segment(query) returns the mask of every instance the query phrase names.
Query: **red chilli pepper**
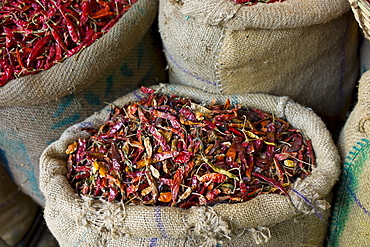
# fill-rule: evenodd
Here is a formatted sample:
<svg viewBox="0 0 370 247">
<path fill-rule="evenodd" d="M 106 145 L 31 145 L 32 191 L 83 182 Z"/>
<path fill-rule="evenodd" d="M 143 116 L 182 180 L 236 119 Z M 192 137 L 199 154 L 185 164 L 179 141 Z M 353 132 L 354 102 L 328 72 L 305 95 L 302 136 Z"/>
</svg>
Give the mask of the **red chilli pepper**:
<svg viewBox="0 0 370 247">
<path fill-rule="evenodd" d="M 264 176 L 258 173 L 254 172 L 253 174 L 252 172 L 252 175 L 276 187 L 277 188 L 287 196 L 289 196 L 289 195 L 285 190 L 283 186 L 276 181 L 270 178 Z"/>
<path fill-rule="evenodd" d="M 27 64 L 28 68 L 31 64 L 31 63 L 35 61 L 37 57 L 38 56 L 42 53 L 44 49 L 46 44 L 52 39 L 52 37 L 51 35 L 47 35 L 39 40 L 37 42 L 33 48 L 27 59 Z"/>
<path fill-rule="evenodd" d="M 172 203 L 172 204 L 176 204 L 177 199 L 179 190 L 183 179 L 184 173 L 184 169 L 182 168 L 178 168 L 176 171 L 176 172 L 173 179 L 173 183 L 171 187 Z"/>
<path fill-rule="evenodd" d="M 225 182 L 228 178 L 227 176 L 219 173 L 208 173 L 199 178 L 200 181 L 203 182 L 208 182 L 210 181 L 216 183 L 221 183 Z"/>
</svg>

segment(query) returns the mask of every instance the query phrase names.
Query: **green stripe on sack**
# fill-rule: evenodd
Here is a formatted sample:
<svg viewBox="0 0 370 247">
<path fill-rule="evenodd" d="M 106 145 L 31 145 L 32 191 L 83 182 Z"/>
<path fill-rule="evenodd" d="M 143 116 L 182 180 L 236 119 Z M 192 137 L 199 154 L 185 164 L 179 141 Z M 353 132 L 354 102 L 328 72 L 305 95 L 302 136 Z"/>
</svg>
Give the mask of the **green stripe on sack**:
<svg viewBox="0 0 370 247">
<path fill-rule="evenodd" d="M 364 213 L 369 214 L 366 208 L 365 209 L 357 195 L 357 191 L 359 187 L 358 180 L 364 169 L 364 164 L 368 161 L 370 150 L 370 140 L 363 139 L 355 144 L 352 148 L 343 165 L 342 173 L 338 189 L 336 192 L 336 198 L 332 214 L 328 243 L 328 246 L 333 247 L 340 246 L 340 239 L 343 231 L 345 231 L 346 223 L 351 212 L 351 207 L 356 206 L 361 208 Z"/>
</svg>

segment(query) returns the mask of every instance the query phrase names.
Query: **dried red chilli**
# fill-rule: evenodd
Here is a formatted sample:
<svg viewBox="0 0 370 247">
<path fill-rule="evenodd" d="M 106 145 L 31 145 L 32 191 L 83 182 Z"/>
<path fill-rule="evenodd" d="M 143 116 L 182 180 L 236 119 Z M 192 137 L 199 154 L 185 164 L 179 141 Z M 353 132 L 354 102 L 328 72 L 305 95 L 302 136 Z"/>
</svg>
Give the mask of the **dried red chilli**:
<svg viewBox="0 0 370 247">
<path fill-rule="evenodd" d="M 276 3 L 286 1 L 284 0 L 232 0 L 239 4 L 248 5 L 264 4 L 269 3 Z"/>
<path fill-rule="evenodd" d="M 10 0 L 0 3 L 0 86 L 2 86 L 11 80 L 23 76 L 39 72 L 50 68 L 55 64 L 79 52 L 90 45 L 110 29 L 119 19 L 138 0 L 71 0 L 67 1 L 57 0 L 40 1 L 26 0 Z"/>
<path fill-rule="evenodd" d="M 84 129 L 92 134 L 86 139 L 80 139 L 69 146 L 66 152 L 69 156 L 67 163 L 68 169 L 67 177 L 78 194 L 111 201 L 137 204 L 171 206 L 186 208 L 197 205 L 214 205 L 218 203 L 232 203 L 248 201 L 262 194 L 275 193 L 288 196 L 288 192 L 298 178 L 305 179 L 316 165 L 311 141 L 303 136 L 301 132 L 282 119 L 256 109 L 244 109 L 240 105 L 231 106 L 229 99 L 223 104 L 213 104 L 205 106 L 186 98 L 156 94 L 151 88 L 142 88 L 142 92 L 147 96 L 136 102 L 130 102 L 121 108 L 114 106 L 108 119 L 99 129 Z"/>
</svg>

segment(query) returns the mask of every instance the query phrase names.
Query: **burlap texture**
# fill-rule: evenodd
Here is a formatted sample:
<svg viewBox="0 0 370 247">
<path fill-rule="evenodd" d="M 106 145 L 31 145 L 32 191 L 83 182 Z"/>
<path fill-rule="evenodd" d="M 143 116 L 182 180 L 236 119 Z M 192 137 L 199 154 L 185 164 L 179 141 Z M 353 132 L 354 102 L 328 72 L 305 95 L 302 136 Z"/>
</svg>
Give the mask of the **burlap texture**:
<svg viewBox="0 0 370 247">
<path fill-rule="evenodd" d="M 81 131 L 82 127 L 101 126 L 107 119 L 110 109 L 106 107 L 79 124 L 74 125 L 67 129 L 58 140 L 46 148 L 40 159 L 40 185 L 46 199 L 45 218 L 51 231 L 62 246 L 207 246 L 214 246 L 221 243 L 221 246 L 256 246 L 276 246 L 283 244 L 287 246 L 319 246 L 323 244 L 328 217 L 328 205 L 330 192 L 339 175 L 339 156 L 329 133 L 321 119 L 312 111 L 292 101 L 286 97 L 271 96 L 266 94 L 226 95 L 212 94 L 186 86 L 160 84 L 162 85 L 153 87 L 163 93 L 191 98 L 207 104 L 215 99 L 220 102 L 230 99 L 232 103 L 273 113 L 277 116 L 285 119 L 311 139 L 316 154 L 318 167 L 313 170 L 312 175 L 294 185 L 295 192 L 290 190 L 290 197 L 278 195 L 263 195 L 244 203 L 229 205 L 222 204 L 211 207 L 197 207 L 186 210 L 170 207 L 132 206 L 119 203 L 107 203 L 81 198 L 74 192 L 66 177 L 67 172 L 65 151 L 68 145 L 80 137 L 88 137 L 88 133 Z M 135 91 L 113 102 L 114 105 L 121 106 L 130 101 L 137 100 L 143 96 L 140 91 Z M 308 204 L 305 199 L 313 203 Z"/>
<path fill-rule="evenodd" d="M 367 40 L 370 40 L 370 5 L 368 1 L 366 0 L 348 0 L 350 4 L 352 10 L 354 14 L 354 16 L 360 27 L 363 35 Z"/>
<path fill-rule="evenodd" d="M 222 94 L 265 93 L 280 96 L 288 96 L 297 102 L 314 110 L 331 128 L 344 123 L 354 86 L 358 78 L 358 53 L 359 29 L 351 11 L 347 0 L 290 0 L 280 3 L 243 6 L 230 0 L 160 0 L 159 15 L 159 27 L 169 68 L 169 83 L 195 87 L 209 92 Z"/>
<path fill-rule="evenodd" d="M 342 173 L 333 209 L 328 246 L 370 246 L 369 225 L 370 227 L 370 192 L 369 188 L 370 182 L 370 90 L 370 71 L 366 71 L 362 76 L 359 82 L 358 100 L 345 125 L 342 131 L 338 142 L 339 152 L 343 160 L 342 169 Z"/>
<path fill-rule="evenodd" d="M 0 157 L 15 182 L 40 205 L 44 206 L 44 198 L 39 188 L 38 182 L 39 170 L 39 159 L 42 152 L 50 143 L 57 139 L 67 127 L 81 121 L 116 99 L 137 88 L 141 85 L 151 85 L 165 79 L 164 65 L 160 60 L 160 53 L 149 30 L 156 16 L 159 1 L 153 0 L 139 0 L 122 18 L 118 24 L 90 47 L 81 52 L 76 61 L 76 56 L 69 58 L 62 63 L 54 66 L 48 71 L 11 81 L 4 87 L 0 88 Z"/>
<path fill-rule="evenodd" d="M 35 218 L 37 209 L 37 205 L 32 199 L 21 192 L 18 187 L 11 179 L 3 167 L 3 164 L 0 163 L 0 239 L 4 240 L 9 246 L 16 246 L 28 232 Z"/>
</svg>

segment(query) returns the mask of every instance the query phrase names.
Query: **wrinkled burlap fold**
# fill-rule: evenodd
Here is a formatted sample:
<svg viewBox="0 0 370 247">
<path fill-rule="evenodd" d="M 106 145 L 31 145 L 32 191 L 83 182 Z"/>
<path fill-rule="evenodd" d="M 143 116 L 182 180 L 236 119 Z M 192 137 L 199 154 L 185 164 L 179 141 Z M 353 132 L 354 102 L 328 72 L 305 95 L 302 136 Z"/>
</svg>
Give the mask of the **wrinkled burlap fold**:
<svg viewBox="0 0 370 247">
<path fill-rule="evenodd" d="M 334 203 L 332 216 L 330 224 L 330 232 L 328 246 L 370 246 L 369 228 L 370 224 L 370 192 L 369 188 L 370 182 L 370 88 L 370 71 L 366 71 L 362 76 L 359 82 L 358 100 L 347 121 L 340 135 L 338 142 L 339 153 L 343 160 L 342 167 L 342 172 Z"/>
<path fill-rule="evenodd" d="M 339 132 L 338 128 L 344 123 L 350 104 L 353 89 L 358 78 L 358 56 L 359 29 L 347 0 L 289 0 L 279 3 L 245 6 L 238 4 L 231 0 L 160 0 L 159 15 L 159 27 L 169 68 L 169 82 L 198 88 L 208 92 L 224 94 L 263 93 L 289 97 L 303 105 L 312 108 L 327 124 L 329 130 Z"/>
<path fill-rule="evenodd" d="M 292 101 L 287 97 L 280 97 L 263 94 L 229 95 L 212 94 L 186 86 L 162 84 L 154 87 L 157 91 L 165 94 L 183 96 L 207 104 L 214 100 L 222 102 L 229 98 L 232 103 L 273 113 L 274 115 L 285 119 L 311 139 L 317 160 L 317 166 L 308 178 L 296 182 L 293 190 L 289 192 L 290 197 L 273 194 L 259 196 L 247 202 L 236 204 L 222 204 L 211 207 L 196 207 L 186 210 L 174 207 L 142 206 L 125 205 L 121 203 L 111 203 L 82 198 L 75 193 L 67 180 L 66 155 L 65 151 L 68 145 L 79 138 L 85 138 L 90 135 L 80 129 L 86 127 L 100 127 L 107 119 L 111 107 L 105 108 L 88 118 L 83 122 L 72 126 L 65 131 L 58 140 L 46 148 L 40 159 L 40 185 L 46 199 L 45 218 L 49 228 L 62 246 L 215 246 L 219 244 L 223 246 L 272 246 L 300 246 L 305 245 L 320 246 L 324 241 L 329 211 L 330 193 L 339 175 L 339 156 L 329 133 L 321 119 L 311 110 Z M 140 99 L 144 95 L 138 90 L 116 100 L 112 104 L 122 106 L 126 103 Z"/>
</svg>

